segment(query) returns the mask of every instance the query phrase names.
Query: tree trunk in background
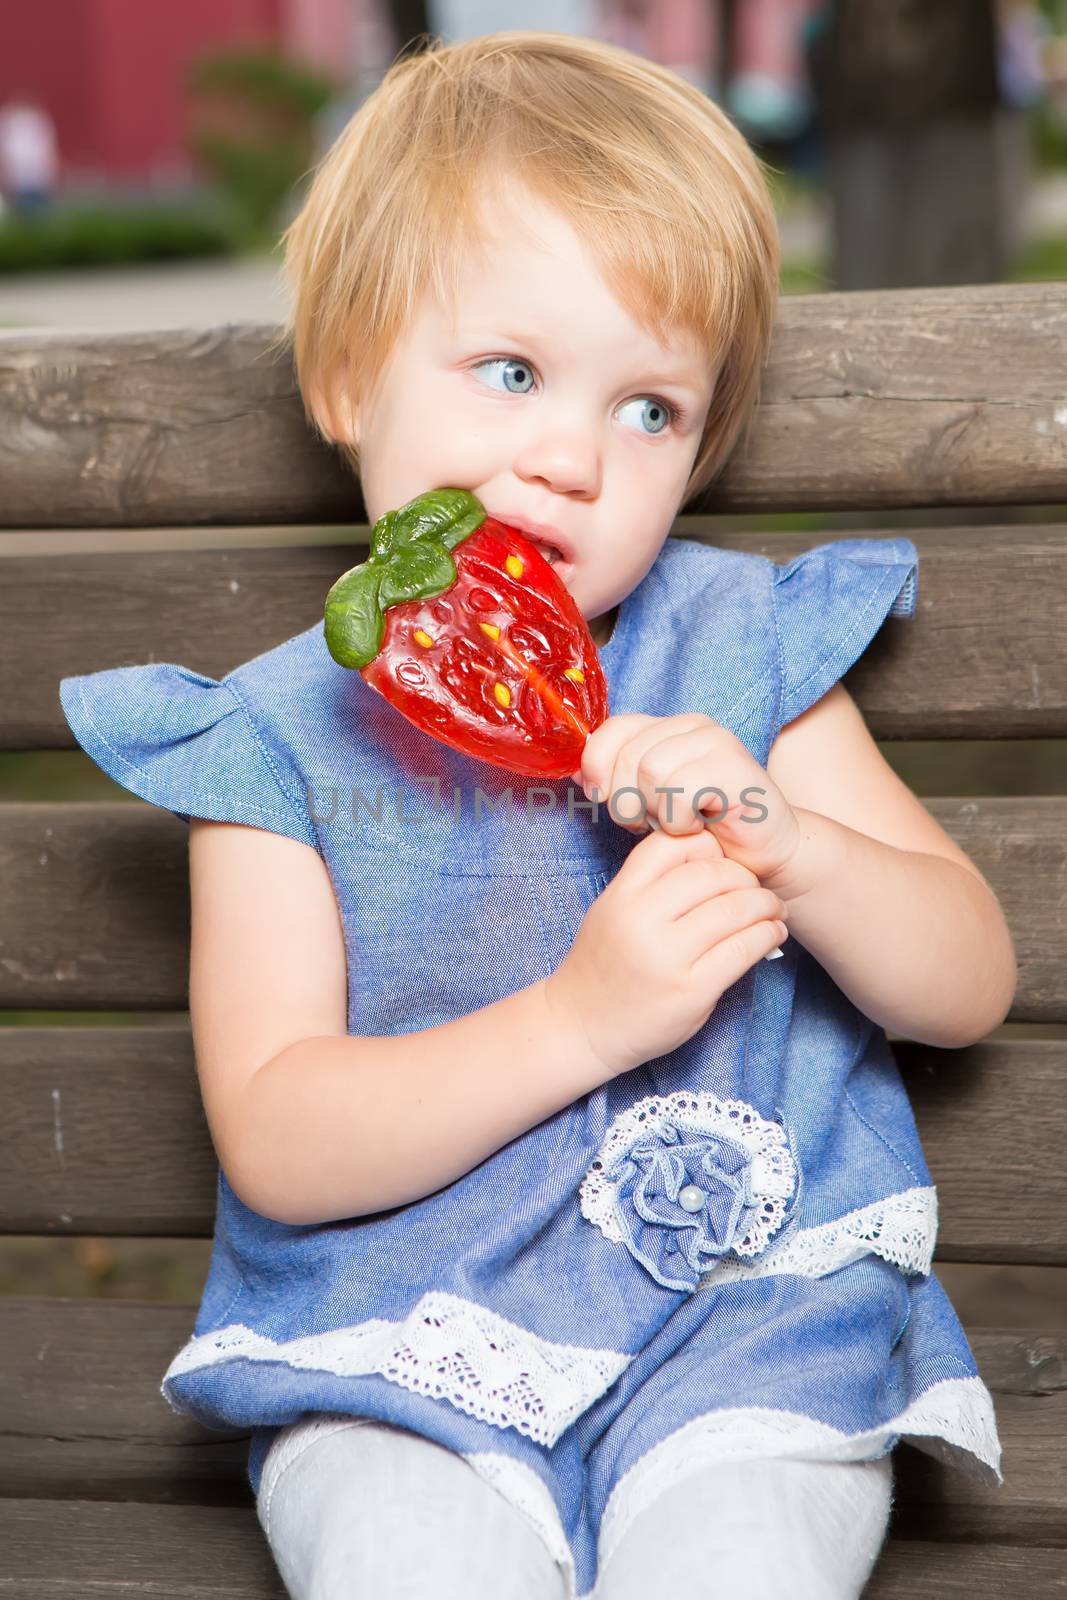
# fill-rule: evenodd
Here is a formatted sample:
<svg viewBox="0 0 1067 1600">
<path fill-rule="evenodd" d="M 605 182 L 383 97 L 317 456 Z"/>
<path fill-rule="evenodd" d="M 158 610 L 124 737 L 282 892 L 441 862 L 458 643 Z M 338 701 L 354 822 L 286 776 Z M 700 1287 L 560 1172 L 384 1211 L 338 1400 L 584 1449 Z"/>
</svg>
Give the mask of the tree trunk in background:
<svg viewBox="0 0 1067 1600">
<path fill-rule="evenodd" d="M 726 108 L 728 91 L 734 65 L 734 50 L 736 11 L 736 0 L 708 0 L 712 8 L 716 43 L 715 98 L 722 107 Z"/>
<path fill-rule="evenodd" d="M 828 151 L 828 176 L 834 219 L 831 273 L 835 287 L 846 290 L 998 281 L 1004 277 L 1017 247 L 1017 197 L 1025 172 L 1025 145 L 1016 138 L 1018 118 L 1000 106 L 997 76 L 997 31 L 992 0 L 837 0 L 811 47 L 810 66 Z"/>
<path fill-rule="evenodd" d="M 417 39 L 418 35 L 428 34 L 431 30 L 431 25 L 427 0 L 387 0 L 386 8 L 398 41 L 397 55 L 414 53 L 415 49 L 425 49 L 426 39 Z"/>
</svg>

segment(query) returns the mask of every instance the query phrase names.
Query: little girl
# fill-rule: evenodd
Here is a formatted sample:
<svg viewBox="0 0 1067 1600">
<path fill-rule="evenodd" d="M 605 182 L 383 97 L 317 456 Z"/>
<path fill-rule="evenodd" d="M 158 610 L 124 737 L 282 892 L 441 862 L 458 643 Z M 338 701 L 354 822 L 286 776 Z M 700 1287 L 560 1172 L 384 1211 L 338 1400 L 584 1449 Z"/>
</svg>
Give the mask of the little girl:
<svg viewBox="0 0 1067 1600">
<path fill-rule="evenodd" d="M 825 542 L 786 564 L 668 536 L 681 506 L 714 478 L 752 416 L 779 283 L 777 232 L 761 166 L 722 111 L 683 79 L 620 48 L 556 33 L 510 32 L 428 50 L 396 62 L 326 155 L 287 238 L 295 363 L 308 418 L 357 470 L 370 523 L 431 488 L 460 487 L 544 546 L 595 634 L 612 713 L 588 740 L 573 780 L 529 786 L 422 733 L 325 648 L 322 620 L 216 680 L 174 664 L 142 664 L 62 680 L 61 705 L 80 744 L 118 782 L 189 821 L 192 919 L 190 1006 L 200 1085 L 220 1165 L 215 1245 L 196 1327 L 161 1383 L 170 1405 L 210 1426 L 251 1429 L 249 1476 L 264 1533 L 292 1596 L 612 1600 L 686 1593 L 831 1600 L 860 1594 L 886 1533 L 898 1439 L 1000 1482 L 995 1413 L 953 1308 L 932 1270 L 937 1198 L 885 1030 L 948 1048 L 978 1039 L 1004 1020 L 1016 981 L 1012 943 L 990 886 L 884 762 L 841 681 L 888 617 L 915 613 L 918 553 L 907 537 Z M 415 624 L 430 632 L 448 609 L 428 600 Z"/>
</svg>

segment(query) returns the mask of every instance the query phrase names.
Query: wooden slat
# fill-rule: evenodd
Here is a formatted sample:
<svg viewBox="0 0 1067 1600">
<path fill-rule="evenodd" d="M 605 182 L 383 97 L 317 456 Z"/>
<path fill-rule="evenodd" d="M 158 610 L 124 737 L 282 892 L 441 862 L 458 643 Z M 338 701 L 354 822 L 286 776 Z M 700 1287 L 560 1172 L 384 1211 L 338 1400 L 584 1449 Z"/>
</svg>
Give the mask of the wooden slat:
<svg viewBox="0 0 1067 1600">
<path fill-rule="evenodd" d="M 1020 1600 L 1050 1600 L 1067 1594 L 1067 1563 L 1059 1549 L 904 1542 L 890 1539 L 864 1592 L 864 1600 Z"/>
<path fill-rule="evenodd" d="M 1010 1040 L 993 1038 L 962 1050 L 940 1050 L 916 1042 L 896 1040 L 891 1045 L 912 1104 L 927 1163 L 938 1191 L 939 1217 L 936 1260 L 1067 1264 L 1067 1167 L 1062 1156 L 1067 1144 L 1067 1046 L 1056 1040 Z"/>
<path fill-rule="evenodd" d="M 1067 283 L 1039 283 L 826 294 L 782 299 L 752 438 L 694 509 L 776 509 L 1047 502 L 1067 500 L 1067 453 L 1063 377 L 1067 347 Z M 5 527 L 120 526 L 360 519 L 358 484 L 306 425 L 288 353 L 269 354 L 273 326 L 243 325 L 117 334 L 37 330 L 0 335 L 0 521 Z"/>
<path fill-rule="evenodd" d="M 41 331 L 0 334 L 0 481 L 4 482 L 0 526 L 108 526 L 357 520 L 364 515 L 357 483 L 306 424 L 289 353 L 269 351 L 278 329 L 267 325 L 225 325 L 208 329 L 115 333 Z"/>
<path fill-rule="evenodd" d="M 0 808 L 0 1008 L 133 1010 L 148 1009 L 183 1010 L 187 1004 L 189 925 L 187 826 L 170 813 L 145 801 L 122 803 L 10 803 Z M 984 873 L 1001 902 L 1015 941 L 1020 973 L 1011 1022 L 1056 1022 L 1067 1016 L 1067 796 L 934 798 L 923 801 L 933 816 Z"/>
<path fill-rule="evenodd" d="M 193 1329 L 194 1307 L 137 1302 L 7 1297 L 0 1299 L 0 1333 L 6 1354 L 0 1460 L 0 1497 L 120 1499 L 141 1502 L 197 1502 L 238 1505 L 252 1497 L 246 1474 L 248 1429 L 212 1430 L 171 1410 L 158 1391 L 163 1372 Z M 1067 1333 L 1048 1330 L 1027 1330 L 967 1329 L 978 1367 L 993 1396 L 1003 1448 L 1003 1485 L 985 1483 L 906 1444 L 895 1455 L 896 1480 L 893 1531 L 898 1537 L 1067 1546 L 1067 1478 L 1061 1445 L 1067 1425 Z"/>
<path fill-rule="evenodd" d="M 353 544 L 48 556 L 46 538 L 26 542 L 27 555 L 3 558 L 0 591 L 0 749 L 69 748 L 75 743 L 58 702 L 60 678 L 126 664 L 172 661 L 216 678 L 321 620 L 326 592 L 341 572 L 367 557 L 367 526 L 352 528 Z M 918 606 L 914 618 L 888 620 L 854 669 L 844 677 L 877 739 L 1067 737 L 1067 527 L 1058 524 L 909 530 L 919 552 Z M 725 534 L 707 517 L 684 517 L 676 521 L 674 534 L 785 563 L 804 549 L 853 536 L 846 533 L 770 535 Z M 864 537 L 892 536 L 872 529 Z"/>
<path fill-rule="evenodd" d="M 20 1234 L 210 1237 L 214 1218 L 217 1163 L 199 1098 L 191 1036 L 186 1025 L 151 1028 L 0 1028 L 0 1082 L 5 1108 L 6 1158 L 0 1165 L 0 1232 Z M 938 1260 L 1067 1265 L 1067 1045 L 1057 1040 L 992 1040 L 961 1051 L 942 1051 L 914 1043 L 894 1041 L 939 1199 Z"/>
<path fill-rule="evenodd" d="M 726 470 L 722 505 L 742 509 L 909 506 L 1059 502 L 1067 480 L 1067 420 L 1063 376 L 1067 342 L 1067 283 L 848 293 L 783 299 L 751 449 Z"/>
<path fill-rule="evenodd" d="M 4 1160 L 0 1162 L 0 1231 L 7 1233 L 209 1237 L 213 1227 L 218 1166 L 200 1099 L 190 1028 L 186 1025 L 151 1027 L 0 1028 L 0 1080 L 6 1100 Z"/>
<path fill-rule="evenodd" d="M 19 1600 L 67 1600 L 114 1596 L 116 1600 L 286 1600 L 287 1592 L 252 1506 L 145 1505 L 74 1499 L 59 1507 L 51 1500 L 0 1499 L 0 1546 L 4 1552 L 0 1581 L 0 1595 Z"/>
</svg>

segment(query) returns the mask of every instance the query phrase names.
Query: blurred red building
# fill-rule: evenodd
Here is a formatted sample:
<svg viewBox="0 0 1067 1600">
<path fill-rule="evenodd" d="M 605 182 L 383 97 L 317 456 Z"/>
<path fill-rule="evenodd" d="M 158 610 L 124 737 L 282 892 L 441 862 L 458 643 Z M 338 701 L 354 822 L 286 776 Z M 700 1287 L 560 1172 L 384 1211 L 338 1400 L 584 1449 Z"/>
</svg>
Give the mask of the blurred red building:
<svg viewBox="0 0 1067 1600">
<path fill-rule="evenodd" d="M 56 124 L 64 182 L 180 183 L 196 176 L 185 143 L 188 114 L 183 81 L 186 63 L 215 47 L 241 44 L 277 46 L 344 79 L 352 69 L 352 15 L 347 0 L 33 0 L 0 5 L 0 105 L 10 97 L 31 95 L 42 103 Z"/>
</svg>

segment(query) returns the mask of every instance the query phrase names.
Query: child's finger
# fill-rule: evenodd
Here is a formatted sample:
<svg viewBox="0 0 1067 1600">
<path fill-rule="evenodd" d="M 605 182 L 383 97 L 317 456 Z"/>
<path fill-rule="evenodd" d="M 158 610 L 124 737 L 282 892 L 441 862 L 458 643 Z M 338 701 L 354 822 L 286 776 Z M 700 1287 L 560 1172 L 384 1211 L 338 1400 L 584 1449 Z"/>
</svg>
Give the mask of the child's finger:
<svg viewBox="0 0 1067 1600">
<path fill-rule="evenodd" d="M 661 720 L 642 713 L 627 713 L 610 716 L 588 736 L 583 747 L 579 783 L 586 790 L 587 798 L 591 798 L 588 789 L 597 788 L 601 802 L 606 802 L 612 789 L 612 781 L 621 748 L 641 730 Z"/>
<path fill-rule="evenodd" d="M 714 834 L 707 825 L 700 830 L 700 835 L 713 840 L 720 858 L 724 855 L 722 848 Z M 659 823 L 651 815 L 647 815 L 646 819 L 653 831 L 663 835 L 664 831 Z M 766 955 L 763 959 L 772 960 L 782 958 L 784 952 L 780 949 L 775 949 Z M 697 838 L 698 834 L 667 836 L 679 839 Z M 754 882 L 760 881 L 752 874 Z"/>
<path fill-rule="evenodd" d="M 654 815 L 646 811 L 644 820 L 648 828 L 660 831 L 664 831 L 661 824 Z M 675 837 L 685 836 L 685 833 L 694 834 L 707 826 L 704 822 L 697 823 L 694 819 L 694 823 L 684 833 L 676 834 Z"/>
<path fill-rule="evenodd" d="M 717 838 L 708 829 L 702 829 L 699 833 L 681 836 L 671 835 L 662 830 L 655 830 L 642 837 L 630 851 L 616 875 L 616 881 L 624 879 L 636 888 L 653 883 L 665 872 L 687 860 L 711 860 L 723 858 L 724 852 Z M 757 886 L 759 881 L 754 874 L 748 873 L 752 886 Z"/>
</svg>

